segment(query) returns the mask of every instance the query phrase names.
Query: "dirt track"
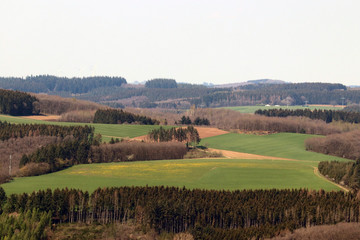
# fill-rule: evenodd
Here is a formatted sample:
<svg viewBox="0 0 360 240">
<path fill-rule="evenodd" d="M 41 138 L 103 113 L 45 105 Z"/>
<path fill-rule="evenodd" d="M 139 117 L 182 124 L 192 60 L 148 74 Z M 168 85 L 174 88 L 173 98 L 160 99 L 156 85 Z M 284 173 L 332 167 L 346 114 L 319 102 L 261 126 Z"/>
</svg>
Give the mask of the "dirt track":
<svg viewBox="0 0 360 240">
<path fill-rule="evenodd" d="M 208 150 L 211 151 L 218 152 L 222 153 L 223 156 L 228 158 L 245 159 L 264 159 L 275 160 L 294 161 L 302 161 L 293 159 L 283 158 L 268 156 L 259 155 L 246 153 L 232 151 L 216 149 L 209 148 Z"/>
<path fill-rule="evenodd" d="M 349 192 L 349 189 L 345 187 L 330 180 L 324 176 L 320 173 L 317 167 L 314 167 L 314 174 L 319 177 L 329 182 L 343 190 L 343 191 L 348 192 Z"/>
</svg>

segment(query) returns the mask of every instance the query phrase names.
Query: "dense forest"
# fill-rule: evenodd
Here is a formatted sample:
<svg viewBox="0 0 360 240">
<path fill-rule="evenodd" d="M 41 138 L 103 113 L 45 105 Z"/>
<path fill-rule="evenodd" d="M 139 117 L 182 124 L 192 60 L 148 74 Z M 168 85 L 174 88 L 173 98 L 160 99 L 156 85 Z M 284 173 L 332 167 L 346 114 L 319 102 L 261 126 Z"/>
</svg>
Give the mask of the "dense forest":
<svg viewBox="0 0 360 240">
<path fill-rule="evenodd" d="M 283 109 L 265 109 L 264 110 L 260 109 L 254 112 L 255 114 L 262 115 L 269 117 L 279 117 L 298 116 L 302 116 L 307 117 L 313 119 L 319 119 L 324 121 L 328 123 L 335 121 L 341 121 L 353 123 L 360 123 L 360 113 L 357 112 L 336 110 L 325 110 L 319 109 L 312 110 L 308 109 L 299 109 L 293 110 L 287 109 Z"/>
<path fill-rule="evenodd" d="M 318 168 L 321 174 L 331 179 L 336 182 L 349 187 L 355 191 L 358 191 L 360 188 L 360 160 L 356 160 L 358 161 L 342 162 L 334 161 L 330 162 L 326 161 L 324 162 L 320 162 Z"/>
<path fill-rule="evenodd" d="M 54 136 L 63 137 L 71 135 L 75 138 L 84 139 L 91 137 L 95 128 L 87 126 L 64 126 L 44 124 L 14 124 L 0 121 L 0 140 L 3 141 L 12 138 L 22 138 L 26 136 Z"/>
<path fill-rule="evenodd" d="M 131 123 L 136 123 L 145 125 L 149 125 L 160 124 L 157 120 L 149 118 L 149 117 L 138 115 L 123 111 L 124 110 L 106 109 L 100 109 L 95 112 L 95 114 L 93 122 L 96 123 L 114 124 Z"/>
<path fill-rule="evenodd" d="M 74 223 L 78 222 L 108 224 L 114 222 L 123 222 L 133 221 L 144 226 L 149 226 L 159 232 L 190 232 L 197 239 L 256 239 L 278 235 L 280 231 L 287 229 L 292 230 L 303 227 L 344 222 L 358 222 L 360 215 L 359 209 L 360 205 L 359 198 L 353 193 L 298 190 L 246 190 L 238 191 L 190 190 L 184 188 L 166 187 L 119 187 L 113 188 L 96 189 L 92 194 L 78 190 L 71 189 L 42 190 L 29 194 L 25 193 L 17 195 L 13 194 L 7 197 L 3 194 L 1 208 L 5 214 L 18 213 L 29 214 L 35 209 L 41 214 L 45 213 L 51 215 L 52 223 Z M 15 225 L 10 233 L 21 232 L 21 226 Z"/>
<path fill-rule="evenodd" d="M 125 79 L 121 77 L 111 77 L 101 76 L 95 77 L 73 78 L 59 77 L 48 75 L 41 75 L 37 76 L 29 76 L 25 78 L 0 78 L 0 87 L 6 89 L 18 90 L 27 92 L 40 93 L 65 92 L 73 93 L 75 94 L 86 93 L 94 89 L 102 87 L 118 87 L 122 85 L 127 83 Z"/>
<path fill-rule="evenodd" d="M 23 92 L 7 90 L 0 89 L 0 113 L 2 114 L 6 114 L 18 116 L 29 115 L 37 114 L 39 113 L 39 109 L 35 107 L 37 101 L 39 100 L 35 97 Z"/>
</svg>

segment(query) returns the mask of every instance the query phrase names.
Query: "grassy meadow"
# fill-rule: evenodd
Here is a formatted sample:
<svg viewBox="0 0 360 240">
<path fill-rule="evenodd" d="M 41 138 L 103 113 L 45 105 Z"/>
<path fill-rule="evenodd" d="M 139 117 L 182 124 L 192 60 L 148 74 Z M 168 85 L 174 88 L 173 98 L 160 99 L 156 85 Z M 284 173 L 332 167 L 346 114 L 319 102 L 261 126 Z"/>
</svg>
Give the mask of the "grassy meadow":
<svg viewBox="0 0 360 240">
<path fill-rule="evenodd" d="M 333 156 L 307 151 L 305 149 L 305 140 L 312 137 L 320 137 L 315 135 L 288 133 L 280 133 L 268 135 L 256 135 L 244 134 L 230 133 L 227 134 L 206 138 L 201 141 L 201 144 L 213 148 L 254 154 L 277 157 L 316 162 L 321 161 L 330 161 L 332 160 L 345 161 L 345 159 Z"/>
<path fill-rule="evenodd" d="M 51 188 L 51 189 L 68 187 L 86 190 L 91 192 L 99 187 L 122 186 L 141 186 L 148 185 L 150 186 L 161 185 L 184 187 L 192 189 L 197 188 L 204 189 L 231 190 L 244 189 L 301 188 L 335 190 L 340 190 L 336 186 L 316 176 L 313 172 L 313 167 L 317 165 L 313 163 L 296 162 L 279 160 L 252 160 L 230 159 L 194 159 L 190 160 L 172 160 L 152 161 L 109 163 L 97 164 L 77 165 L 62 171 L 40 176 L 22 178 L 18 178 L 11 182 L 2 185 L 7 194 L 27 192 L 29 193 L 35 190 Z"/>
<path fill-rule="evenodd" d="M 309 105 L 308 107 L 304 107 L 299 105 L 295 106 L 266 106 L 262 105 L 260 106 L 245 106 L 227 107 L 223 107 L 223 109 L 228 109 L 238 111 L 242 113 L 253 113 L 257 110 L 260 109 L 264 110 L 265 109 L 269 110 L 270 109 L 281 109 L 279 108 L 285 109 L 289 109 L 293 110 L 300 109 L 305 109 L 307 108 L 311 110 L 317 109 L 330 110 L 339 110 L 343 109 L 343 107 L 323 106 L 315 106 Z"/>
</svg>

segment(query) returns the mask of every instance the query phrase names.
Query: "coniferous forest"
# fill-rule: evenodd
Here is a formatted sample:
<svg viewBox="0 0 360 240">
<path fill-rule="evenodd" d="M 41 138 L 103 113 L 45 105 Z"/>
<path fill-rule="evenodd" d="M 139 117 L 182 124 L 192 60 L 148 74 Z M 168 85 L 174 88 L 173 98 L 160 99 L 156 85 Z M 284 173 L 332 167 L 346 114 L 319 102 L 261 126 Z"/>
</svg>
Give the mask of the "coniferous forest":
<svg viewBox="0 0 360 240">
<path fill-rule="evenodd" d="M 36 108 L 35 103 L 38 101 L 36 97 L 32 96 L 29 94 L 23 92 L 7 90 L 0 89 L 0 114 L 6 114 L 18 116 L 38 114 L 40 110 Z"/>
<path fill-rule="evenodd" d="M 318 167 L 321 174 L 331 179 L 336 182 L 349 187 L 355 191 L 358 191 L 360 188 L 360 160 L 356 160 L 358 161 L 342 162 L 334 161 L 330 162 L 326 161 L 322 162 L 320 162 Z"/>
<path fill-rule="evenodd" d="M 93 122 L 96 123 L 116 124 L 129 123 L 136 123 L 146 125 L 150 125 L 159 124 L 159 122 L 158 121 L 145 116 L 142 116 L 123 111 L 124 110 L 106 109 L 104 110 L 100 109 L 95 112 L 95 114 Z"/>
<path fill-rule="evenodd" d="M 6 196 L 0 187 L 1 210 L 5 215 L 1 216 L 2 220 L 15 222 L 15 219 L 9 220 L 6 216 L 14 212 L 24 214 L 26 220 L 35 210 L 37 215 L 33 220 L 38 219 L 39 235 L 46 234 L 39 230 L 49 225 L 49 215 L 52 222 L 63 223 L 74 223 L 79 222 L 108 224 L 113 222 L 124 223 L 132 220 L 141 225 L 149 226 L 159 232 L 169 232 L 174 233 L 186 231 L 192 233 L 195 239 L 256 239 L 275 236 L 284 229 L 292 230 L 303 227 L 342 222 L 358 222 L 360 215 L 359 209 L 360 203 L 358 196 L 351 193 L 298 190 L 253 190 L 231 191 L 190 190 L 182 188 L 166 187 L 121 187 L 98 189 L 91 194 L 80 190 L 70 189 L 42 190 L 28 194 L 21 194 Z M 22 233 L 22 225 L 2 225 L 12 229 L 7 229 L 9 235 Z M 31 229 L 29 234 L 35 234 Z"/>
<path fill-rule="evenodd" d="M 0 77 L 0 87 L 5 89 L 9 89 L 29 92 L 38 93 L 64 92 L 75 93 L 73 94 L 85 93 L 97 88 L 104 87 L 115 87 L 120 86 L 127 83 L 125 79 L 121 77 L 109 77 L 103 76 L 80 78 L 74 78 L 58 77 L 50 75 L 40 75 L 38 76 L 28 76 L 25 78 L 16 78 L 12 77 L 8 78 Z"/>
</svg>

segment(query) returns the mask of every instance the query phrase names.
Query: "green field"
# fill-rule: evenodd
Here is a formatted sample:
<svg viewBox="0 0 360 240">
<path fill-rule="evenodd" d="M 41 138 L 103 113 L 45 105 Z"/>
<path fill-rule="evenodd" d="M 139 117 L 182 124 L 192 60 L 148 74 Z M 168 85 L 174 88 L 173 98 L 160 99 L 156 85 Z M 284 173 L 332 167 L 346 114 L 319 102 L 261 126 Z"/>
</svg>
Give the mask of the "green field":
<svg viewBox="0 0 360 240">
<path fill-rule="evenodd" d="M 208 138 L 202 140 L 201 144 L 212 148 L 221 149 L 254 154 L 301 160 L 312 161 L 322 161 L 333 160 L 344 161 L 345 159 L 313 152 L 306 151 L 304 143 L 306 139 L 313 137 L 320 137 L 315 135 L 287 133 L 280 133 L 268 135 L 254 135 L 244 134 L 231 133 Z"/>
<path fill-rule="evenodd" d="M 6 115 L 0 115 L 0 121 L 6 121 L 12 123 L 29 123 L 48 124 L 68 126 L 81 125 L 87 125 L 95 127 L 95 134 L 99 134 L 103 135 L 103 141 L 110 141 L 111 137 L 118 138 L 123 138 L 127 137 L 131 138 L 145 135 L 149 133 L 152 129 L 159 128 L 159 125 L 141 125 L 119 124 L 88 124 L 82 123 L 60 122 L 53 122 L 37 120 L 27 119 L 19 117 L 14 117 Z M 172 127 L 170 126 L 162 126 L 165 127 Z"/>
<path fill-rule="evenodd" d="M 336 186 L 316 176 L 313 172 L 313 167 L 317 164 L 276 160 L 249 160 L 227 159 L 197 159 L 193 160 L 174 160 L 131 162 L 98 164 L 78 165 L 62 171 L 41 176 L 21 178 L 16 179 L 12 182 L 2 185 L 7 194 L 27 192 L 29 193 L 35 190 L 51 188 L 51 189 L 68 187 L 69 188 L 78 188 L 92 192 L 94 190 L 99 187 L 120 186 L 142 186 L 147 185 L 151 186 L 162 185 L 192 188 L 227 190 L 245 189 L 300 188 L 335 190 L 339 190 Z"/>
<path fill-rule="evenodd" d="M 266 106 L 262 105 L 260 106 L 245 106 L 227 107 L 223 107 L 223 109 L 228 109 L 238 111 L 242 113 L 253 113 L 257 110 L 260 109 L 264 110 L 265 109 L 269 110 L 270 109 L 281 109 L 279 108 L 285 109 L 289 109 L 293 110 L 300 109 L 307 109 L 307 108 L 311 110 L 317 109 L 330 110 L 340 110 L 344 108 L 340 107 L 322 106 L 311 106 L 307 107 L 299 106 L 281 106 L 277 107 L 273 106 Z"/>
</svg>

